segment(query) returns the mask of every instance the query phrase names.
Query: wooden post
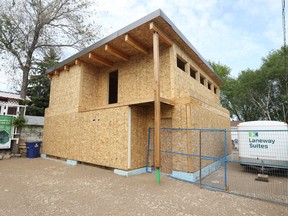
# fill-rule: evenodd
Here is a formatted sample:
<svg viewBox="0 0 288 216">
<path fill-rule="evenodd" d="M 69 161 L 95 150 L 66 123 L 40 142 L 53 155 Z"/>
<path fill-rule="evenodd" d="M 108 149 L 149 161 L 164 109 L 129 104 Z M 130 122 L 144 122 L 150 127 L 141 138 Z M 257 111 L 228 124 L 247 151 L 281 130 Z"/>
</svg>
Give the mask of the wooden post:
<svg viewBox="0 0 288 216">
<path fill-rule="evenodd" d="M 153 49 L 154 69 L 154 160 L 155 164 L 154 165 L 156 169 L 156 179 L 157 183 L 160 183 L 160 175 L 161 159 L 161 155 L 160 151 L 161 147 L 160 138 L 160 133 L 161 115 L 160 94 L 160 83 L 159 74 L 160 70 L 159 59 L 159 36 L 157 32 L 153 32 Z"/>
</svg>

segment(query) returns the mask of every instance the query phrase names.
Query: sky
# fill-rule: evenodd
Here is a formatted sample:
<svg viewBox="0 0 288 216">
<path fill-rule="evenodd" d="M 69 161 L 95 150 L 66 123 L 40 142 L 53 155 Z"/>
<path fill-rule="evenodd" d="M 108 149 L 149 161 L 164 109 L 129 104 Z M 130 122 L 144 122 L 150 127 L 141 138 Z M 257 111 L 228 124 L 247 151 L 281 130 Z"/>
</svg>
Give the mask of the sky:
<svg viewBox="0 0 288 216">
<path fill-rule="evenodd" d="M 93 6 L 88 9 L 98 12 L 94 18 L 98 24 L 102 25 L 102 29 L 101 34 L 105 37 L 156 10 L 161 9 L 185 36 L 205 59 L 221 63 L 230 67 L 232 76 L 237 77 L 240 72 L 248 68 L 253 69 L 257 69 L 261 65 L 263 57 L 267 56 L 270 51 L 278 49 L 283 45 L 282 12 L 282 7 L 281 0 L 206 0 L 204 1 L 194 0 L 106 0 L 95 0 Z M 10 90 L 7 84 L 8 80 L 3 69 L 0 69 L 0 90 Z M 74 53 L 70 51 L 63 54 L 63 60 Z"/>
</svg>

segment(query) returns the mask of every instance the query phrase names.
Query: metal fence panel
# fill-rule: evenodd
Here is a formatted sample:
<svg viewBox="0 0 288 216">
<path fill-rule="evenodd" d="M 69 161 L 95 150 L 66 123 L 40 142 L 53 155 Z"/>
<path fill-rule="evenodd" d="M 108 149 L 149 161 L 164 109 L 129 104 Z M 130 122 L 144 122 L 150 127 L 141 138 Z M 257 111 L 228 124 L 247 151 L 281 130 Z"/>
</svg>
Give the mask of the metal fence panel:
<svg viewBox="0 0 288 216">
<path fill-rule="evenodd" d="M 161 128 L 161 157 L 162 163 L 161 172 L 174 178 L 194 183 L 212 190 L 219 190 L 248 197 L 252 197 L 285 204 L 288 204 L 288 131 L 281 131 L 277 130 L 269 131 L 237 131 L 239 143 L 231 142 L 231 133 L 236 131 L 219 129 L 175 128 Z M 149 129 L 148 134 L 148 145 L 146 163 L 148 172 L 153 172 L 154 154 L 153 147 L 154 133 L 153 129 Z"/>
</svg>

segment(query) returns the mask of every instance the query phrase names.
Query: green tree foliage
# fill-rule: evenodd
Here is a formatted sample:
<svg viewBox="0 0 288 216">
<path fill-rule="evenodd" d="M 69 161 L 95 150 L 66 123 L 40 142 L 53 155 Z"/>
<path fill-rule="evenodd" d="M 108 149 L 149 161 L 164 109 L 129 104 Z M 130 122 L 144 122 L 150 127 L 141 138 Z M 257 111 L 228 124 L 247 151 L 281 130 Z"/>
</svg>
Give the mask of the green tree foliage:
<svg viewBox="0 0 288 216">
<path fill-rule="evenodd" d="M 55 50 L 51 48 L 45 55 L 42 61 L 35 61 L 36 67 L 32 72 L 29 78 L 27 94 L 31 100 L 27 108 L 26 115 L 44 116 L 45 107 L 46 109 L 49 105 L 50 81 L 47 77 L 46 70 L 56 64 L 60 60 L 60 56 L 58 56 Z"/>
<path fill-rule="evenodd" d="M 224 83 L 221 87 L 221 104 L 230 111 L 231 115 L 236 115 L 238 119 L 243 121 L 264 120 L 275 120 L 287 122 L 288 120 L 288 72 L 287 67 L 285 70 L 284 55 L 284 49 L 283 47 L 279 50 L 270 52 L 263 60 L 262 64 L 259 69 L 255 70 L 247 69 L 241 72 L 237 78 L 232 78 L 230 74 L 230 68 L 219 63 L 210 62 L 210 63 L 213 68 L 219 75 L 223 79 Z"/>
<path fill-rule="evenodd" d="M 36 61 L 42 58 L 44 53 L 51 47 L 60 50 L 65 47 L 72 47 L 80 49 L 98 39 L 100 26 L 90 22 L 94 19 L 89 19 L 90 14 L 85 12 L 89 5 L 88 0 L 22 0 L 0 0 L 0 53 L 1 57 L 8 61 L 11 61 L 11 67 L 20 73 L 22 78 L 20 96 L 24 99 L 26 98 L 29 74 Z"/>
<path fill-rule="evenodd" d="M 232 118 L 233 115 L 236 115 L 240 120 L 241 118 L 241 114 L 239 106 L 239 99 L 236 91 L 237 91 L 238 86 L 237 88 L 238 83 L 236 78 L 235 80 L 231 75 L 231 69 L 227 66 L 218 62 L 218 63 L 210 61 L 209 63 L 217 74 L 219 75 L 223 82 L 221 86 L 220 98 L 222 106 L 229 110 Z"/>
</svg>

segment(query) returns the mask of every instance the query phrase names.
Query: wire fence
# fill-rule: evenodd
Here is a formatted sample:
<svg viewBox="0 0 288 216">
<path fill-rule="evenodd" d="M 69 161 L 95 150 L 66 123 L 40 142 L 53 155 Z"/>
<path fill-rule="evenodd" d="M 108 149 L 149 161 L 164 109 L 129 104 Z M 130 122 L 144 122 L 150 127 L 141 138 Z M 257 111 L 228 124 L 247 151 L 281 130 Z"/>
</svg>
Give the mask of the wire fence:
<svg viewBox="0 0 288 216">
<path fill-rule="evenodd" d="M 288 204 L 288 130 L 263 130 L 251 131 L 245 130 L 237 131 L 237 140 L 231 141 L 231 134 L 236 132 L 231 130 L 207 129 L 196 129 L 184 128 L 179 129 L 171 128 L 161 128 L 161 172 L 173 178 L 194 183 L 209 189 L 222 191 L 243 196 L 261 199 L 284 204 Z M 148 135 L 148 145 L 146 163 L 146 168 L 148 172 L 153 172 L 154 156 L 154 130 L 149 128 Z"/>
</svg>

